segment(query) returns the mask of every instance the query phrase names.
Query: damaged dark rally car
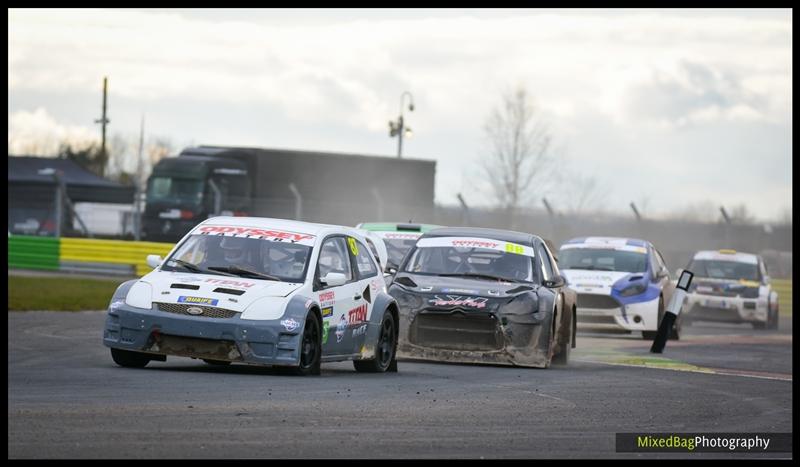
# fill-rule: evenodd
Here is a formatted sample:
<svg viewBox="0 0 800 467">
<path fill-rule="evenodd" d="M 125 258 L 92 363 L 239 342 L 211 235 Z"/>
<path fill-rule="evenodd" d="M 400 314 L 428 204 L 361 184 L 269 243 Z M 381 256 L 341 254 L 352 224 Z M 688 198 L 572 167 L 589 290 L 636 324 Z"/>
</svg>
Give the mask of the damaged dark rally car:
<svg viewBox="0 0 800 467">
<path fill-rule="evenodd" d="M 545 241 L 536 235 L 511 231 L 476 228 L 440 228 L 424 234 L 404 259 L 389 289 L 400 308 L 398 357 L 468 363 L 508 364 L 517 366 L 547 368 L 551 363 L 566 364 L 576 336 L 576 293 L 568 288 Z"/>
</svg>

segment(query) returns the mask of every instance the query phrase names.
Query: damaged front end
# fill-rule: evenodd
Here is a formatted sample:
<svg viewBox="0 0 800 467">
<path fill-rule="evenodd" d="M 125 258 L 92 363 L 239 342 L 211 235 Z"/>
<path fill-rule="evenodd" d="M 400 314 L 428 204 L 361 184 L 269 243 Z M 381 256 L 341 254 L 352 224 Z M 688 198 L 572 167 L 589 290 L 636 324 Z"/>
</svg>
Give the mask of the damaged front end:
<svg viewBox="0 0 800 467">
<path fill-rule="evenodd" d="M 523 286 L 513 286 L 505 291 L 497 290 L 487 291 L 486 296 L 464 296 L 440 293 L 425 293 L 395 285 L 389 290 L 400 306 L 400 326 L 398 352 L 398 357 L 465 363 L 503 364 L 516 366 L 545 368 L 549 366 L 551 358 L 553 319 L 552 306 L 540 302 L 537 287 Z"/>
</svg>

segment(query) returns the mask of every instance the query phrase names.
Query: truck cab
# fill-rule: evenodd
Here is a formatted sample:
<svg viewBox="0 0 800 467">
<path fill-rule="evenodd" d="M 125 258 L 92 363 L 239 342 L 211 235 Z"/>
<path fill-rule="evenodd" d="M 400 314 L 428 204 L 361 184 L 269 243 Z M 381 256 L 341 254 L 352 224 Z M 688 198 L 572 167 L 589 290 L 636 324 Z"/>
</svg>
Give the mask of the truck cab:
<svg viewBox="0 0 800 467">
<path fill-rule="evenodd" d="M 148 241 L 172 241 L 184 235 L 196 225 L 206 219 L 217 215 L 244 216 L 250 214 L 251 184 L 246 165 L 238 160 L 216 158 L 210 155 L 198 155 L 181 153 L 180 157 L 162 159 L 154 168 L 147 184 L 146 201 L 142 224 L 142 238 Z"/>
</svg>

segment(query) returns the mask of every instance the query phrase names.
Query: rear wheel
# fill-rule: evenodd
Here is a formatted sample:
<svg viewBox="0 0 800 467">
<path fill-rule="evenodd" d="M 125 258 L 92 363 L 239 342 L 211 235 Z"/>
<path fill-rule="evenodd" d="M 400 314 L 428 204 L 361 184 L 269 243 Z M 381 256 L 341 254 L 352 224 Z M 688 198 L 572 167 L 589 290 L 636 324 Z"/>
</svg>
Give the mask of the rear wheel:
<svg viewBox="0 0 800 467">
<path fill-rule="evenodd" d="M 146 354 L 139 352 L 130 351 L 121 349 L 111 348 L 111 355 L 115 363 L 123 367 L 142 368 L 146 366 L 150 361 L 150 357 Z"/>
<path fill-rule="evenodd" d="M 292 369 L 292 373 L 302 376 L 313 375 L 319 375 L 321 372 L 321 336 L 319 323 L 316 317 L 313 313 L 309 313 L 306 319 L 303 335 L 301 342 L 301 349 L 300 364 Z"/>
<path fill-rule="evenodd" d="M 359 372 L 379 373 L 386 372 L 397 372 L 396 351 L 397 344 L 396 333 L 396 327 L 394 319 L 391 313 L 387 310 L 382 319 L 378 342 L 376 343 L 375 358 L 368 360 L 353 360 L 355 370 Z"/>
</svg>

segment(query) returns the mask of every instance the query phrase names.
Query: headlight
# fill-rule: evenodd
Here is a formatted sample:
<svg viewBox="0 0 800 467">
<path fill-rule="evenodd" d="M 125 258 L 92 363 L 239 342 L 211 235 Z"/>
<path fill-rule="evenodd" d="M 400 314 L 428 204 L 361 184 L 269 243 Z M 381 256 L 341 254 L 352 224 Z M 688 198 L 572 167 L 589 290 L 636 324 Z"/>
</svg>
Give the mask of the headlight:
<svg viewBox="0 0 800 467">
<path fill-rule="evenodd" d="M 130 306 L 150 310 L 152 307 L 152 287 L 149 283 L 138 281 L 130 288 L 125 299 L 125 303 Z"/>
<path fill-rule="evenodd" d="M 621 296 L 625 297 L 642 294 L 647 288 L 646 284 L 640 284 L 635 284 L 627 287 L 621 290 L 620 293 Z"/>
<path fill-rule="evenodd" d="M 241 315 L 241 319 L 268 320 L 280 319 L 284 315 L 289 299 L 282 297 L 263 297 L 256 300 L 247 307 Z"/>
<path fill-rule="evenodd" d="M 404 292 L 400 292 L 396 294 L 396 299 L 400 307 L 413 309 L 417 309 L 422 307 L 423 303 L 423 299 L 419 296 L 415 294 Z"/>
</svg>

